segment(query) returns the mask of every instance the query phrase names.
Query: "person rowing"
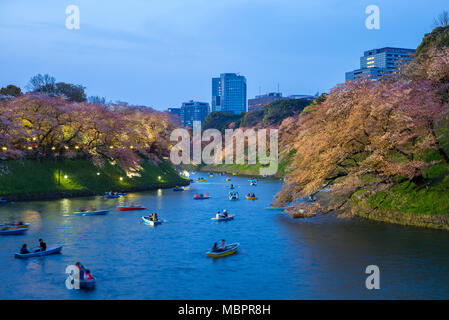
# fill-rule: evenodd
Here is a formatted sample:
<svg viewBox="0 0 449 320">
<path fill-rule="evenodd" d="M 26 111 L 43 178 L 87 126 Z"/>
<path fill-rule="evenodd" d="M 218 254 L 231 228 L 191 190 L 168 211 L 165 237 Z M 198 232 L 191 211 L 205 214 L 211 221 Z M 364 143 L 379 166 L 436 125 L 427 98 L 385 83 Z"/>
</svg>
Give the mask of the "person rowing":
<svg viewBox="0 0 449 320">
<path fill-rule="evenodd" d="M 226 249 L 226 243 L 224 239 L 222 239 L 220 245 L 218 246 L 217 251 L 225 251 Z"/>
<path fill-rule="evenodd" d="M 224 209 L 222 215 L 223 219 L 224 218 L 228 217 L 228 213 L 227 213 L 226 209 Z"/>
<path fill-rule="evenodd" d="M 79 275 L 79 279 L 84 279 L 85 268 L 84 267 L 80 262 L 76 262 L 75 266 L 78 268 Z"/>
<path fill-rule="evenodd" d="M 37 252 L 42 251 L 46 251 L 47 246 L 45 242 L 41 239 L 39 239 L 39 247 L 34 251 Z"/>
<path fill-rule="evenodd" d="M 216 219 L 220 219 L 221 215 L 220 211 L 218 211 L 216 215 Z"/>
</svg>

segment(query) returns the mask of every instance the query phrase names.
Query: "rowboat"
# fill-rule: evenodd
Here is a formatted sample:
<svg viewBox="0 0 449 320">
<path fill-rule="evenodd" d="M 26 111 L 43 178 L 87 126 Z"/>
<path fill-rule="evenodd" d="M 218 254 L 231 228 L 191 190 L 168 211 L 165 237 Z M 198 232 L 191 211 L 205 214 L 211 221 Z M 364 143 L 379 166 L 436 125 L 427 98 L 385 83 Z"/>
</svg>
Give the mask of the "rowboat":
<svg viewBox="0 0 449 320">
<path fill-rule="evenodd" d="M 193 198 L 195 200 L 199 200 L 208 199 L 211 197 L 208 194 L 202 195 L 195 194 Z"/>
<path fill-rule="evenodd" d="M 0 225 L 1 230 L 0 231 L 0 235 L 17 235 L 25 233 L 28 229 L 30 225 L 29 223 L 25 223 L 21 225 Z"/>
<path fill-rule="evenodd" d="M 149 225 L 152 226 L 158 225 L 162 223 L 162 221 L 161 220 L 153 221 L 146 217 L 142 217 L 142 219 L 144 223 Z"/>
<path fill-rule="evenodd" d="M 24 233 L 29 230 L 26 228 L 14 228 L 10 229 L 0 230 L 0 235 L 15 235 L 24 234 Z"/>
<path fill-rule="evenodd" d="M 116 208 L 120 211 L 133 211 L 142 210 L 146 210 L 146 208 L 142 206 L 119 206 Z"/>
<path fill-rule="evenodd" d="M 15 256 L 16 258 L 25 259 L 33 257 L 48 256 L 46 255 L 56 254 L 61 252 L 63 245 L 51 248 L 50 248 L 44 251 L 32 252 L 26 254 L 16 253 L 15 252 Z"/>
<path fill-rule="evenodd" d="M 222 251 L 215 252 L 209 251 L 205 254 L 209 257 L 218 258 L 227 256 L 236 253 L 239 247 L 239 243 L 234 243 L 227 246 L 226 245 L 226 250 Z"/>
<path fill-rule="evenodd" d="M 238 193 L 231 193 L 233 192 L 229 193 L 229 200 L 238 200 L 239 198 L 239 197 Z"/>
<path fill-rule="evenodd" d="M 73 212 L 73 215 L 85 216 L 100 215 L 104 215 L 108 213 L 110 211 L 108 210 L 99 210 L 95 211 L 87 211 Z"/>
<path fill-rule="evenodd" d="M 184 188 L 182 187 L 177 187 L 173 188 L 173 191 L 184 191 Z"/>
<path fill-rule="evenodd" d="M 198 182 L 205 182 L 208 180 L 206 179 L 197 179 Z"/>
<path fill-rule="evenodd" d="M 226 181 L 231 181 L 231 179 L 229 178 L 227 178 Z"/>
<path fill-rule="evenodd" d="M 226 217 L 222 217 L 218 218 L 216 217 L 210 219 L 213 221 L 220 222 L 229 221 L 234 219 L 234 215 L 230 215 Z"/>
<path fill-rule="evenodd" d="M 259 198 L 255 197 L 252 197 L 246 196 L 246 199 L 251 200 L 256 200 Z"/>
</svg>

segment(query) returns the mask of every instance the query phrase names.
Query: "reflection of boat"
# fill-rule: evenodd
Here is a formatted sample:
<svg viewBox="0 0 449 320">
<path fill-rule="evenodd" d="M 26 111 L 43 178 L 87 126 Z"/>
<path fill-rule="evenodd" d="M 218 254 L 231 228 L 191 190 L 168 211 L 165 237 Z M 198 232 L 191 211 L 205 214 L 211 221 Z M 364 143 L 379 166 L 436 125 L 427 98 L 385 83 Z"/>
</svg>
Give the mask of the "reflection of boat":
<svg viewBox="0 0 449 320">
<path fill-rule="evenodd" d="M 239 243 L 235 243 L 228 245 L 224 251 L 220 251 L 216 252 L 209 251 L 205 254 L 209 257 L 218 258 L 234 254 L 235 253 L 236 253 L 239 247 Z"/>
<path fill-rule="evenodd" d="M 80 289 L 89 290 L 93 290 L 95 288 L 96 282 L 95 278 L 91 279 L 93 280 L 79 280 L 79 287 Z"/>
<path fill-rule="evenodd" d="M 84 216 L 100 215 L 104 215 L 108 213 L 110 211 L 108 210 L 98 210 L 96 211 L 81 211 L 72 213 L 75 215 Z"/>
<path fill-rule="evenodd" d="M 213 221 L 220 222 L 225 221 L 229 221 L 234 219 L 234 215 L 230 215 L 226 217 L 222 217 L 222 216 L 219 218 L 215 217 L 210 219 Z"/>
<path fill-rule="evenodd" d="M 296 219 L 297 218 L 307 218 L 316 216 L 316 214 L 315 212 L 311 212 L 309 213 L 303 209 L 298 210 L 300 211 L 295 212 L 291 212 L 289 213 L 292 217 Z"/>
<path fill-rule="evenodd" d="M 62 249 L 62 246 L 58 246 L 56 247 L 50 248 L 44 251 L 32 252 L 26 254 L 16 253 L 15 252 L 15 257 L 17 258 L 24 259 L 34 257 L 46 256 L 48 255 L 60 253 Z"/>
<path fill-rule="evenodd" d="M 238 200 L 239 198 L 238 192 L 230 192 L 229 195 L 229 200 Z"/>
<path fill-rule="evenodd" d="M 204 178 L 198 178 L 197 181 L 200 182 L 205 182 L 208 180 Z"/>
<path fill-rule="evenodd" d="M 109 199 L 113 199 L 120 198 L 120 195 L 109 194 L 105 194 L 105 198 L 106 197 Z"/>
<path fill-rule="evenodd" d="M 160 220 L 154 221 L 149 219 L 148 217 L 142 217 L 143 222 L 146 224 L 153 226 L 161 224 L 163 222 Z"/>
<path fill-rule="evenodd" d="M 226 181 L 231 181 L 231 179 L 229 178 L 227 178 Z"/>
<path fill-rule="evenodd" d="M 140 205 L 135 205 L 131 206 L 119 206 L 116 208 L 120 211 L 130 211 L 145 210 L 146 208 Z"/>
</svg>

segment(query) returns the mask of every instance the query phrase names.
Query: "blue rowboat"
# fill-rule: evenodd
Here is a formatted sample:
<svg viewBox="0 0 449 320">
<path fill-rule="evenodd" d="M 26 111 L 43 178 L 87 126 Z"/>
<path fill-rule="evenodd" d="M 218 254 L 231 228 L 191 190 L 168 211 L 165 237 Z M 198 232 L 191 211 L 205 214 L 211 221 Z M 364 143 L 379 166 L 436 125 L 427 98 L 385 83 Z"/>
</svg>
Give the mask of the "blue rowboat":
<svg viewBox="0 0 449 320">
<path fill-rule="evenodd" d="M 234 215 L 230 215 L 227 217 L 223 217 L 217 218 L 215 217 L 210 219 L 213 221 L 220 222 L 225 221 L 229 221 L 234 219 Z"/>
<path fill-rule="evenodd" d="M 30 225 L 29 223 L 24 223 L 20 225 L 12 225 L 4 224 L 0 225 L 0 235 L 17 235 L 25 233 L 28 229 Z"/>
<path fill-rule="evenodd" d="M 11 229 L 1 230 L 0 231 L 0 235 L 15 235 L 24 234 L 27 230 L 28 232 L 28 228 L 9 228 Z"/>
<path fill-rule="evenodd" d="M 120 197 L 120 195 L 104 195 L 109 199 L 115 199 Z"/>
<path fill-rule="evenodd" d="M 98 210 L 96 211 L 85 211 L 75 212 L 73 213 L 74 215 L 83 216 L 102 215 L 108 214 L 109 210 Z"/>
<path fill-rule="evenodd" d="M 162 221 L 161 220 L 153 221 L 149 219 L 146 217 L 142 217 L 143 222 L 146 224 L 153 226 L 162 224 Z"/>
<path fill-rule="evenodd" d="M 53 254 L 56 254 L 61 252 L 63 245 L 51 248 L 50 248 L 44 251 L 32 252 L 26 254 L 16 253 L 15 252 L 15 256 L 16 258 L 25 259 L 35 257 L 45 256 Z"/>
<path fill-rule="evenodd" d="M 235 243 L 228 245 L 225 250 L 216 252 L 209 251 L 205 254 L 209 257 L 216 258 L 224 257 L 236 253 L 239 247 L 239 243 Z"/>
<path fill-rule="evenodd" d="M 184 188 L 182 187 L 177 187 L 173 188 L 173 191 L 184 191 Z"/>
</svg>

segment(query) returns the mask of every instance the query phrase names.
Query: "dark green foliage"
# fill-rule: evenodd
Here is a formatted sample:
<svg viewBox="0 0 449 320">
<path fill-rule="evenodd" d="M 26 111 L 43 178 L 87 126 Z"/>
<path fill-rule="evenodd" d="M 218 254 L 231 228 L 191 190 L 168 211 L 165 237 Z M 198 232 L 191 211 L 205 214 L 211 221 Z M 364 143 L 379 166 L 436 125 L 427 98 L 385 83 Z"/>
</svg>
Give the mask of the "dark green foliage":
<svg viewBox="0 0 449 320">
<path fill-rule="evenodd" d="M 14 96 L 15 97 L 22 95 L 22 93 L 21 88 L 14 85 L 7 85 L 6 89 L 5 87 L 4 87 L 0 89 L 0 95 Z"/>
<path fill-rule="evenodd" d="M 243 115 L 244 114 L 238 115 L 237 115 L 229 113 L 219 112 L 216 111 L 211 113 L 206 117 L 206 120 L 203 124 L 202 128 L 203 130 L 210 129 L 217 129 L 222 132 L 229 127 L 230 124 L 234 122 L 235 124 L 235 128 L 238 128 L 240 125 L 240 121 Z"/>
<path fill-rule="evenodd" d="M 242 127 L 253 127 L 258 125 L 262 123 L 264 115 L 264 111 L 262 110 L 257 110 L 246 113 L 241 120 L 240 125 Z"/>
<path fill-rule="evenodd" d="M 78 85 L 71 84 L 69 83 L 59 82 L 57 83 L 56 84 L 56 94 L 59 95 L 64 95 L 69 101 L 76 102 L 83 102 L 87 100 L 86 98 L 85 91 L 85 87 Z"/>
<path fill-rule="evenodd" d="M 416 50 L 415 59 L 425 59 L 426 53 L 429 49 L 433 47 L 440 48 L 449 46 L 449 24 L 448 26 L 435 28 L 432 32 L 425 35 L 421 43 Z"/>
<path fill-rule="evenodd" d="M 307 99 L 290 99 L 288 100 L 278 100 L 270 103 L 263 108 L 264 115 L 262 121 L 264 125 L 279 125 L 285 118 L 297 115 L 303 111 L 303 109 L 311 103 L 311 100 Z"/>
</svg>

